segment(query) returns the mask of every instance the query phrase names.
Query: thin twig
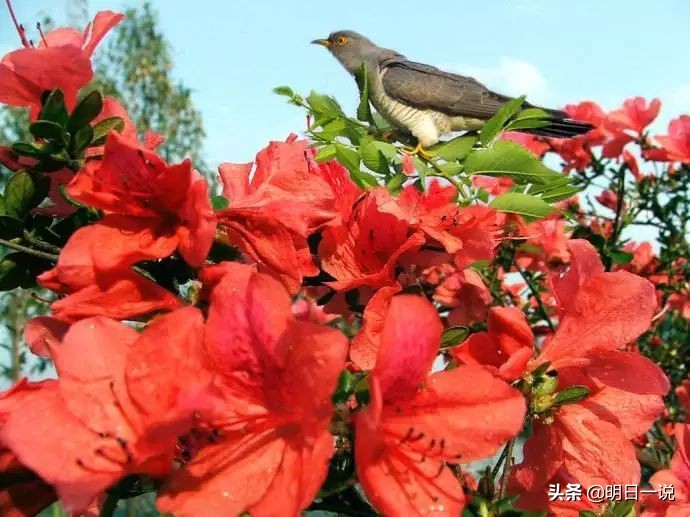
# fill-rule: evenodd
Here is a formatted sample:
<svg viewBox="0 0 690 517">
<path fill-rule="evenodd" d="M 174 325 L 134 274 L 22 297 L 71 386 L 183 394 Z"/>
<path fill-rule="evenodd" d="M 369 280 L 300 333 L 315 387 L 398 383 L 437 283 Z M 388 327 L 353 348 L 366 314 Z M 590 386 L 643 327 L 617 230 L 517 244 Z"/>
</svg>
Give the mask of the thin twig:
<svg viewBox="0 0 690 517">
<path fill-rule="evenodd" d="M 510 474 L 512 468 L 513 456 L 513 449 L 517 438 L 512 438 L 506 445 L 506 453 L 502 476 L 499 491 L 499 500 L 505 497 L 507 492 Z"/>
<path fill-rule="evenodd" d="M 53 262 L 57 262 L 59 255 L 45 252 L 33 249 L 4 239 L 0 239 L 0 244 L 9 248 L 40 258 Z"/>
<path fill-rule="evenodd" d="M 545 306 L 538 290 L 522 269 L 519 266 L 515 261 L 514 266 L 522 278 L 525 282 L 535 298 L 537 302 L 538 308 L 540 313 L 542 317 L 547 323 L 552 332 L 557 331 L 547 312 Z"/>
</svg>

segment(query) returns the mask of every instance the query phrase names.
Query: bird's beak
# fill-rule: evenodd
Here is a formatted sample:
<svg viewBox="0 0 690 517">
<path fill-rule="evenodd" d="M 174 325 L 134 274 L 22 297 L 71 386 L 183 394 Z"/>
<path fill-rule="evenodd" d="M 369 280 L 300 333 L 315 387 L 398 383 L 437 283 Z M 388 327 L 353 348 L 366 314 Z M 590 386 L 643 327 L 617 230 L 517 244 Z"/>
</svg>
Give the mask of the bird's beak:
<svg viewBox="0 0 690 517">
<path fill-rule="evenodd" d="M 329 39 L 316 39 L 310 42 L 313 44 L 316 44 L 329 48 L 331 47 L 331 43 Z"/>
</svg>

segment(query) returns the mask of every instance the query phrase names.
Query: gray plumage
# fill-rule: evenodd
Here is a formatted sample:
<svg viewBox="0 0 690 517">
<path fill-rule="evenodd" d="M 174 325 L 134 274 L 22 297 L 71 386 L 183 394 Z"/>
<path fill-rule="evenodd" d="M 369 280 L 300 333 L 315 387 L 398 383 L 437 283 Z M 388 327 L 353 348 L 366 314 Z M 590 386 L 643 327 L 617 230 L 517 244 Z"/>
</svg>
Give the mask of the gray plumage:
<svg viewBox="0 0 690 517">
<path fill-rule="evenodd" d="M 353 76 L 364 62 L 369 80 L 370 100 L 378 112 L 392 124 L 414 135 L 423 147 L 428 147 L 438 142 L 441 136 L 452 131 L 457 131 L 478 129 L 497 112 L 500 107 L 512 98 L 492 91 L 473 78 L 446 72 L 432 66 L 411 61 L 395 51 L 379 47 L 363 36 L 353 31 L 337 31 L 327 38 L 312 41 L 327 48 Z M 592 129 L 591 125 L 570 120 L 566 112 L 546 109 L 550 116 L 548 127 L 522 130 L 530 133 L 557 138 L 574 136 Z M 535 107 L 527 103 L 524 107 Z"/>
</svg>

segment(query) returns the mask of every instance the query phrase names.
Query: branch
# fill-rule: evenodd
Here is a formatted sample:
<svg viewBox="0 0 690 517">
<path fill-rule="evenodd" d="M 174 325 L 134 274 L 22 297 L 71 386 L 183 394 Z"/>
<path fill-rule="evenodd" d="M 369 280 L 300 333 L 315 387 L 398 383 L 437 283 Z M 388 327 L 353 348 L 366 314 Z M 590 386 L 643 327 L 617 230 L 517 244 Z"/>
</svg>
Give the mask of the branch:
<svg viewBox="0 0 690 517">
<path fill-rule="evenodd" d="M 59 255 L 45 252 L 33 249 L 4 239 L 0 239 L 0 244 L 9 248 L 46 260 L 53 262 L 57 262 Z"/>
</svg>

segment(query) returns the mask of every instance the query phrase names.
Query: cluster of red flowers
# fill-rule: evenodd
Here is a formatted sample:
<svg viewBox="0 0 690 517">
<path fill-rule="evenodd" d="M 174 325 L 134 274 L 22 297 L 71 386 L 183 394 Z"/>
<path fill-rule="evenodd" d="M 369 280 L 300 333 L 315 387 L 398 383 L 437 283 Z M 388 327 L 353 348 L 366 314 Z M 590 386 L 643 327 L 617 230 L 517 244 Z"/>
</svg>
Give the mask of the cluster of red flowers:
<svg viewBox="0 0 690 517">
<path fill-rule="evenodd" d="M 586 501 L 549 501 L 549 484 L 613 485 L 641 483 L 641 473 L 633 441 L 646 433 L 663 410 L 669 383 L 663 371 L 631 345 L 652 323 L 658 304 L 653 283 L 638 275 L 645 267 L 640 248 L 628 270 L 605 271 L 596 250 L 587 241 L 566 239 L 563 220 L 549 219 L 528 224 L 481 204 L 458 207 L 455 187 L 432 181 L 424 193 L 410 185 L 393 194 L 383 186 L 362 191 L 338 162 L 317 163 L 308 142 L 291 137 L 261 150 L 254 164 L 224 164 L 219 167 L 226 207 L 213 210 L 206 181 L 188 161 L 169 165 L 154 150 L 160 139 L 151 134 L 141 144 L 124 108 L 109 98 L 93 123 L 118 115 L 125 127 L 108 135 L 103 146 L 91 147 L 80 169 L 50 172 L 52 205 L 39 210 L 64 218 L 79 204 L 97 210 L 101 218 L 73 232 L 53 268 L 39 275 L 38 284 L 58 294 L 50 315 L 30 320 L 24 336 L 32 351 L 54 361 L 58 379 L 33 382 L 24 379 L 0 396 L 0 469 L 15 481 L 0 492 L 2 515 L 29 515 L 58 498 L 66 508 L 79 512 L 103 503 L 106 491 L 128 475 L 146 475 L 156 481 L 158 509 L 178 515 L 296 515 L 318 498 L 332 457 L 351 446 L 359 485 L 370 504 L 386 515 L 459 514 L 473 496 L 471 476 L 460 466 L 491 456 L 508 442 L 503 493 L 519 495 L 515 506 L 569 516 L 599 505 Z M 30 108 L 33 121 L 40 113 L 45 91 L 61 90 L 70 111 L 92 76 L 90 57 L 96 45 L 122 16 L 101 11 L 85 34 L 61 29 L 45 35 L 40 45 L 11 52 L 0 62 L 0 102 Z M 497 247 L 516 223 L 540 253 L 522 252 L 516 259 L 520 267 L 545 271 L 557 329 L 538 339 L 521 309 L 519 291 L 506 285 L 508 299 L 495 297 L 475 265 L 494 261 Z M 575 168 L 584 165 L 593 144 L 621 150 L 630 131 L 641 133 L 659 108 L 634 99 L 589 135 L 559 144 L 558 152 Z M 688 429 L 676 432 L 680 446 L 669 471 L 658 472 L 652 482 L 671 479 L 682 494 L 675 505 L 650 502 L 649 511 L 688 509 Z M 188 286 L 162 286 L 140 266 L 176 256 L 196 272 Z M 656 155 L 675 162 L 690 163 L 689 117 L 675 120 Z M 447 348 L 440 345 L 449 328 L 489 321 L 487 329 Z M 524 428 L 531 428 L 520 463 L 512 468 L 512 443 Z M 344 377 L 357 378 L 359 387 L 334 404 L 333 396 Z M 210 260 L 213 245 L 236 248 L 237 261 Z M 2 162 L 16 170 L 32 166 L 5 148 Z M 588 121 L 604 116 L 592 105 L 581 105 L 573 115 Z M 355 332 L 349 339 L 334 320 Z M 477 181 L 486 188 L 497 186 L 487 179 Z"/>
</svg>

